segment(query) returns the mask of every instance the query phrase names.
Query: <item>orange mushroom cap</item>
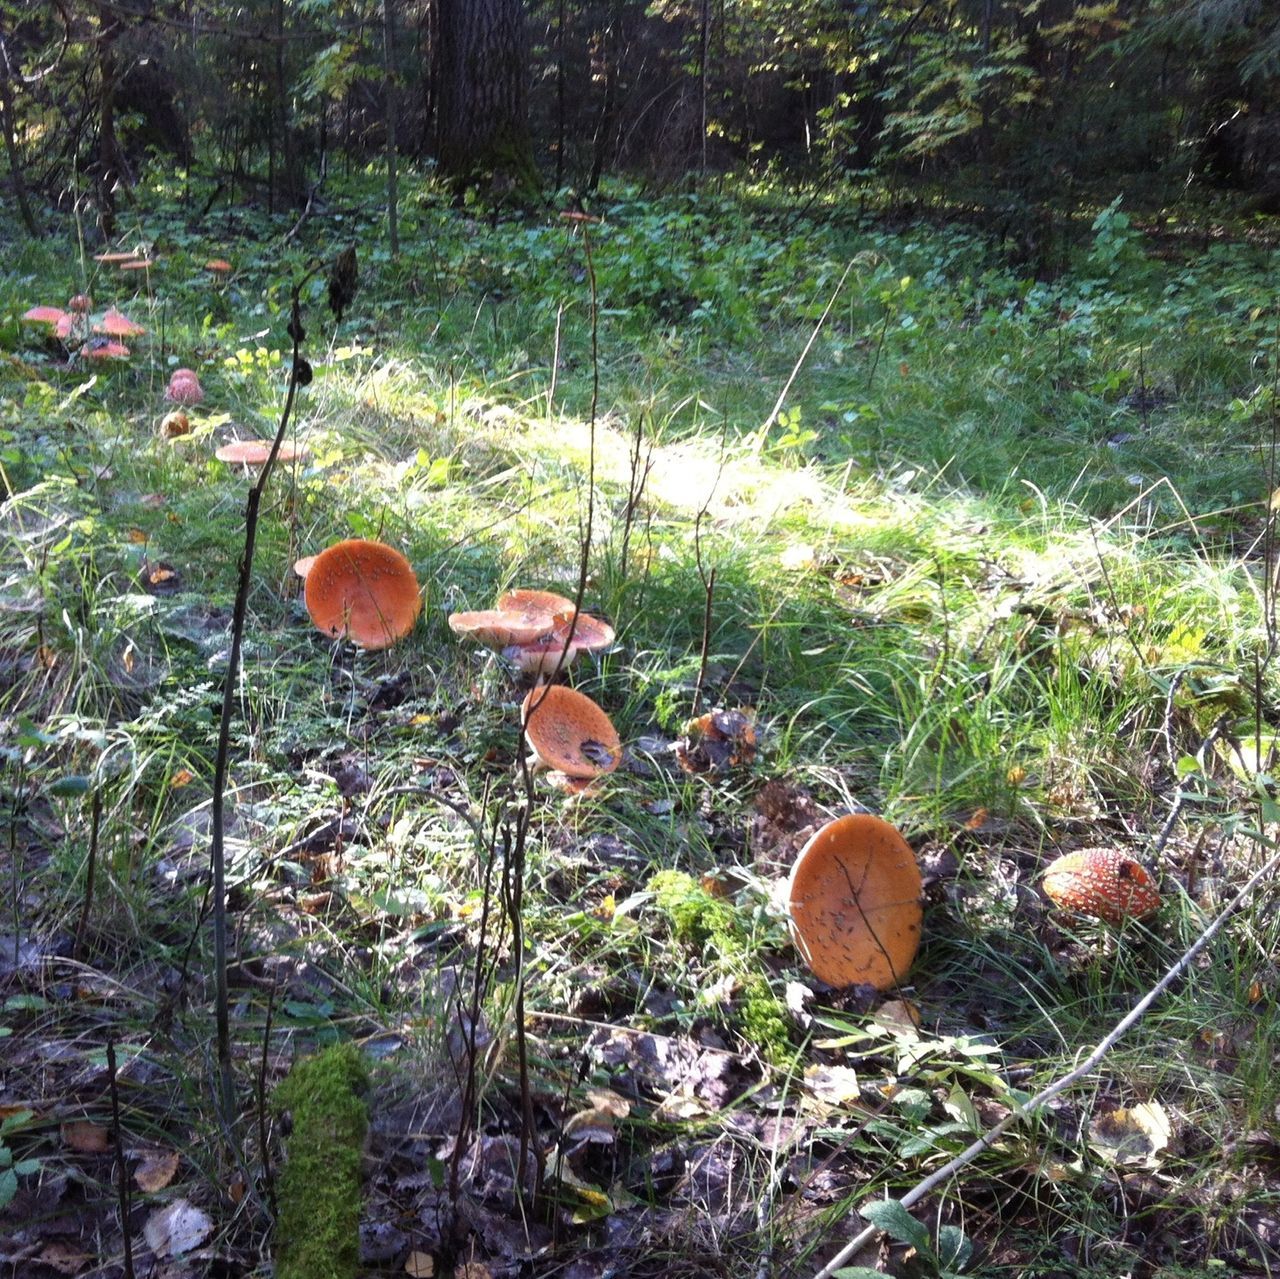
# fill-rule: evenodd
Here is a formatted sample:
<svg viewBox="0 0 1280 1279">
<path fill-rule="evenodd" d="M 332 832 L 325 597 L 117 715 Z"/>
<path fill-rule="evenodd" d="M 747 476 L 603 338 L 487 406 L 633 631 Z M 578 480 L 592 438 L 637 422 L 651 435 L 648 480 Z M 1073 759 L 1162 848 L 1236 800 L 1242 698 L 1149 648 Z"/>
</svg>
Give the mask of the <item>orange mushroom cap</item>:
<svg viewBox="0 0 1280 1279">
<path fill-rule="evenodd" d="M 219 447 L 215 452 L 215 459 L 228 463 L 251 465 L 264 465 L 270 455 L 272 445 L 271 441 L 255 439 L 251 440 L 233 440 Z M 278 461 L 287 463 L 305 455 L 307 451 L 305 445 L 296 445 L 284 440 L 277 454 Z"/>
<path fill-rule="evenodd" d="M 215 274 L 223 274 L 231 272 L 233 268 L 231 263 L 224 259 L 216 258 L 208 261 L 204 264 L 204 269 Z"/>
<path fill-rule="evenodd" d="M 104 315 L 101 321 L 93 325 L 93 332 L 121 338 L 141 336 L 146 333 L 146 329 L 130 319 L 113 306 Z"/>
<path fill-rule="evenodd" d="M 125 260 L 118 260 L 117 266 L 120 271 L 128 271 L 145 270 L 155 265 L 159 259 L 150 259 L 131 256 Z"/>
<path fill-rule="evenodd" d="M 93 310 L 93 300 L 88 294 L 77 294 L 70 298 L 67 305 L 68 311 L 84 314 Z M 119 336 L 129 336 L 127 335 L 116 335 Z"/>
<path fill-rule="evenodd" d="M 551 620 L 537 617 L 530 619 L 521 614 L 492 609 L 450 614 L 448 621 L 451 630 L 461 638 L 475 640 L 482 645 L 497 650 L 512 645 L 527 644 L 550 632 Z"/>
<path fill-rule="evenodd" d="M 919 944 L 922 918 L 921 877 L 912 849 L 893 825 L 870 814 L 851 814 L 826 824 L 811 837 L 794 864 L 787 889 L 792 934 L 798 950 L 816 976 L 835 987 L 866 983 L 882 990 L 901 982 L 914 959 Z"/>
<path fill-rule="evenodd" d="M 69 318 L 66 312 L 60 308 L 44 305 L 39 305 L 31 308 L 20 317 L 23 322 L 36 324 L 57 325 L 62 321 Z"/>
<path fill-rule="evenodd" d="M 1154 913 L 1161 905 L 1161 898 L 1152 878 L 1139 862 L 1125 854 L 1111 849 L 1088 849 L 1062 855 L 1046 868 L 1042 882 L 1045 893 L 1055 905 L 1063 909 L 1098 918 L 1118 926 L 1128 918 L 1143 919 Z"/>
<path fill-rule="evenodd" d="M 591 652 L 609 647 L 617 637 L 614 629 L 604 621 L 584 613 L 578 613 L 575 625 L 573 608 L 555 615 L 553 623 L 553 635 L 567 639 L 572 629 L 572 643 L 575 648 Z"/>
<path fill-rule="evenodd" d="M 165 414 L 160 423 L 160 433 L 163 438 L 174 439 L 187 435 L 192 431 L 189 417 L 183 410 L 177 409 Z"/>
<path fill-rule="evenodd" d="M 112 338 L 99 336 L 92 338 L 81 347 L 79 352 L 82 357 L 89 359 L 126 358 L 131 354 L 129 348 L 122 343 Z"/>
<path fill-rule="evenodd" d="M 607 714 L 589 697 L 563 685 L 548 685 L 531 690 L 522 703 L 521 716 L 526 738 L 538 764 L 575 778 L 591 778 L 612 772 L 621 760 L 621 741 Z"/>
<path fill-rule="evenodd" d="M 374 541 L 350 539 L 328 547 L 317 556 L 305 580 L 305 601 L 310 617 L 318 629 L 331 636 L 344 636 L 360 647 L 372 650 L 387 647 L 410 632 L 422 607 L 417 579 L 407 559 L 392 547 Z"/>
<path fill-rule="evenodd" d="M 517 613 L 531 617 L 547 617 L 548 627 L 556 615 L 563 612 L 572 612 L 575 606 L 574 601 L 554 592 L 532 589 L 516 589 L 501 595 L 494 606 L 499 611 L 509 613 Z"/>
<path fill-rule="evenodd" d="M 566 643 L 565 639 L 556 634 L 546 634 L 523 644 L 512 644 L 501 649 L 503 658 L 515 665 L 521 674 L 528 676 L 550 677 L 558 670 L 568 670 L 583 647 L 575 643 Z"/>
<path fill-rule="evenodd" d="M 116 264 L 139 260 L 140 256 L 139 251 L 110 251 L 93 255 L 94 260 L 106 264 Z"/>
</svg>

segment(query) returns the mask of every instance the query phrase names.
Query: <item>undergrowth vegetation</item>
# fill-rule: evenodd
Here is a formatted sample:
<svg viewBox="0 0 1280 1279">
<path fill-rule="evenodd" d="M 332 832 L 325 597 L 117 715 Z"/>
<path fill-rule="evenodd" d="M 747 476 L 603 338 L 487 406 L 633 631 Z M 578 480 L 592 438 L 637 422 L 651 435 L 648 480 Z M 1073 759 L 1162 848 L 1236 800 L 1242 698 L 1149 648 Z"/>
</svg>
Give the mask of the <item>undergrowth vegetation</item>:
<svg viewBox="0 0 1280 1279">
<path fill-rule="evenodd" d="M 128 276 L 95 262 L 70 224 L 56 243 L 15 242 L 0 284 L 0 674 L 7 909 L 0 928 L 7 1075 L 0 1143 L 0 1200 L 31 1216 L 103 1213 L 101 1266 L 120 1263 L 109 1159 L 82 1152 L 59 1126 L 80 1115 L 107 1127 L 100 1048 L 109 1035 L 127 1059 L 123 1123 L 141 1147 L 180 1150 L 182 1171 L 150 1198 L 203 1204 L 225 1273 L 263 1273 L 276 1138 L 262 1085 L 305 1049 L 354 1038 L 371 1064 L 367 1272 L 404 1273 L 407 1257 L 544 1274 L 553 1256 L 626 1274 L 811 1273 L 875 1199 L 898 1194 L 1074 1063 L 1190 944 L 1271 845 L 1280 694 L 1275 667 L 1276 249 L 1187 224 L 1145 224 L 1117 204 L 1081 217 L 1072 268 L 1052 281 L 1024 277 L 990 241 L 958 227 L 891 223 L 847 196 L 808 202 L 767 187 L 650 196 L 618 185 L 582 221 L 497 221 L 411 183 L 397 260 L 386 249 L 367 180 L 336 181 L 302 233 L 246 210 L 201 225 L 172 189 L 140 190 L 124 245 L 148 244 L 156 265 Z M 875 1218 L 921 1273 L 1191 1275 L 1277 1265 L 1280 912 L 1268 885 L 1083 1087 L 1014 1129 L 913 1219 Z M 617 627 L 618 644 L 572 677 L 614 717 L 627 757 L 601 796 L 572 803 L 538 785 L 523 863 L 522 955 L 494 902 L 507 815 L 520 805 L 518 685 L 498 660 L 457 644 L 445 619 L 519 585 L 573 592 L 587 535 L 586 607 Z M 307 297 L 313 377 L 293 422 L 308 453 L 273 476 L 259 533 L 233 744 L 229 839 L 239 1120 L 229 1133 L 214 1107 L 207 911 L 208 801 L 248 478 L 212 457 L 217 442 L 275 432 L 287 372 L 290 281 L 351 241 L 360 253 L 360 292 L 336 329 L 322 314 L 323 280 Z M 790 946 L 778 885 L 811 831 L 849 809 L 881 812 L 909 835 L 926 877 L 924 944 L 901 1000 L 821 989 Z M 395 649 L 364 654 L 310 627 L 292 563 L 344 536 L 377 537 L 405 551 L 423 585 L 423 619 Z M 1115 931 L 1050 912 L 1036 890 L 1038 870 L 1060 850 L 1124 847 L 1156 870 L 1166 902 L 1156 919 Z M 84 290 L 148 327 L 129 359 L 88 366 L 18 317 Z M 671 751 L 690 716 L 713 705 L 755 713 L 755 762 L 705 775 L 682 770 Z M 206 390 L 188 435 L 158 435 L 170 372 L 193 367 Z M 514 1041 L 519 980 L 531 1056 L 523 1100 Z M 522 1223 L 517 1208 L 540 1177 L 551 1207 Z M 473 1204 L 465 1229 L 438 1223 L 460 1196 Z M 528 1101 L 537 1170 L 517 1140 Z"/>
</svg>

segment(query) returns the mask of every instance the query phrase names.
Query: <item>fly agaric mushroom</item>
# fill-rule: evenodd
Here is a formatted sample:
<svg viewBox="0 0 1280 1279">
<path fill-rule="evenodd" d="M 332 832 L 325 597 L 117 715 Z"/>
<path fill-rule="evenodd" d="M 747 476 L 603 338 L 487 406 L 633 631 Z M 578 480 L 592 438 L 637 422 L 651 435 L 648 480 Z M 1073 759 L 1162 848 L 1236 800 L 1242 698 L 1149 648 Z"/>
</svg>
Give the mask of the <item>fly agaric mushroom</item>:
<svg viewBox="0 0 1280 1279">
<path fill-rule="evenodd" d="M 788 886 L 788 906 L 793 939 L 805 962 L 820 980 L 837 987 L 868 983 L 881 991 L 901 982 L 916 955 L 922 930 L 921 877 L 913 852 L 896 828 L 879 817 L 858 813 L 837 819 L 820 828 L 805 845 L 793 867 Z"/>
<path fill-rule="evenodd" d="M 224 259 L 217 258 L 207 261 L 204 265 L 204 269 L 218 276 L 229 274 L 232 270 L 232 264 Z"/>
<path fill-rule="evenodd" d="M 67 307 L 69 311 L 83 315 L 93 311 L 93 302 L 90 296 L 82 293 L 73 296 L 68 302 Z"/>
<path fill-rule="evenodd" d="M 179 368 L 172 373 L 165 395 L 165 400 L 185 406 L 193 406 L 203 401 L 204 394 L 196 374 L 192 369 Z"/>
<path fill-rule="evenodd" d="M 233 440 L 219 447 L 215 452 L 215 458 L 221 462 L 251 466 L 264 465 L 271 453 L 272 441 L 255 440 Z M 281 443 L 277 456 L 278 461 L 287 463 L 305 455 L 306 451 L 305 445 L 295 445 L 286 441 Z"/>
<path fill-rule="evenodd" d="M 1161 905 L 1161 898 L 1151 876 L 1139 862 L 1123 853 L 1110 849 L 1086 849 L 1061 856 L 1046 868 L 1042 882 L 1045 893 L 1058 908 L 1098 918 L 1114 925 L 1122 924 L 1126 919 L 1143 919 L 1154 913 Z"/>
<path fill-rule="evenodd" d="M 574 611 L 574 601 L 553 592 L 535 589 L 515 589 L 500 596 L 495 606 L 498 611 L 510 613 L 517 613 L 531 617 L 545 617 L 552 620 L 557 614 Z"/>
<path fill-rule="evenodd" d="M 590 697 L 564 686 L 550 685 L 532 689 L 522 702 L 521 719 L 527 741 L 532 751 L 530 768 L 546 768 L 576 779 L 592 779 L 613 772 L 621 758 L 621 744 L 617 732 L 607 714 Z"/>
<path fill-rule="evenodd" d="M 418 581 L 407 559 L 396 549 L 375 541 L 350 538 L 322 550 L 306 575 L 304 595 L 309 615 L 318 629 L 333 637 L 344 636 L 360 647 L 370 649 L 386 648 L 410 632 L 421 608 Z"/>
<path fill-rule="evenodd" d="M 31 308 L 20 317 L 21 321 L 25 323 L 56 326 L 65 319 L 69 318 L 67 313 L 60 308 L 43 305 L 39 305 Z"/>
<path fill-rule="evenodd" d="M 522 589 L 502 594 L 493 609 L 451 614 L 449 627 L 462 638 L 470 638 L 499 652 L 523 674 L 543 677 L 568 667 L 581 651 L 595 651 L 611 645 L 616 635 L 608 624 L 584 614 L 575 614 L 574 602 L 554 592 Z"/>
<path fill-rule="evenodd" d="M 191 432 L 190 419 L 186 413 L 179 409 L 165 414 L 160 423 L 159 433 L 162 438 L 172 440 L 186 435 Z"/>
<path fill-rule="evenodd" d="M 79 353 L 84 359 L 120 359 L 129 357 L 131 351 L 123 343 L 113 338 L 98 336 L 92 338 L 81 347 Z"/>
<path fill-rule="evenodd" d="M 538 678 L 551 676 L 558 670 L 565 670 L 575 661 L 579 653 L 597 651 L 612 644 L 616 633 L 608 624 L 585 614 L 578 614 L 575 625 L 571 611 L 555 615 L 551 631 L 528 642 L 515 642 L 501 649 L 503 657 L 515 665 L 521 674 Z"/>
<path fill-rule="evenodd" d="M 147 329 L 130 319 L 113 306 L 104 315 L 101 321 L 93 325 L 93 332 L 121 338 L 143 336 Z"/>
</svg>

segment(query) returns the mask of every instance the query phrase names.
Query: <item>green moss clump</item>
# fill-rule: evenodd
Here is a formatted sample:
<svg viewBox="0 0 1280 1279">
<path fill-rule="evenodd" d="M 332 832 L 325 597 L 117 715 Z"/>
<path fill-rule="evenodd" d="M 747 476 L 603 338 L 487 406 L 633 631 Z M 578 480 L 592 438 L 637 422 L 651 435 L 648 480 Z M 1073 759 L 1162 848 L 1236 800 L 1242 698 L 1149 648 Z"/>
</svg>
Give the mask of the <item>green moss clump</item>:
<svg viewBox="0 0 1280 1279">
<path fill-rule="evenodd" d="M 275 1106 L 291 1111 L 293 1123 L 285 1165 L 277 1185 L 278 1213 L 275 1237 L 276 1279 L 354 1279 L 359 1264 L 360 1168 L 368 1115 L 362 1096 L 369 1080 L 360 1049 L 349 1043 L 336 1045 L 298 1063 L 274 1091 Z"/>
<path fill-rule="evenodd" d="M 673 869 L 657 872 L 649 881 L 648 888 L 654 895 L 654 905 L 667 919 L 673 935 L 678 940 L 704 945 L 710 940 L 722 952 L 742 949 L 733 942 L 735 909 L 725 900 L 713 896 L 688 874 Z"/>
<path fill-rule="evenodd" d="M 715 967 L 735 977 L 742 997 L 736 1016 L 742 1033 L 773 1064 L 784 1069 L 793 1068 L 797 1056 L 782 1005 L 751 958 L 739 911 L 730 901 L 710 894 L 691 876 L 681 871 L 665 870 L 653 875 L 648 884 L 656 909 L 665 916 L 674 938 L 713 952 Z"/>
</svg>

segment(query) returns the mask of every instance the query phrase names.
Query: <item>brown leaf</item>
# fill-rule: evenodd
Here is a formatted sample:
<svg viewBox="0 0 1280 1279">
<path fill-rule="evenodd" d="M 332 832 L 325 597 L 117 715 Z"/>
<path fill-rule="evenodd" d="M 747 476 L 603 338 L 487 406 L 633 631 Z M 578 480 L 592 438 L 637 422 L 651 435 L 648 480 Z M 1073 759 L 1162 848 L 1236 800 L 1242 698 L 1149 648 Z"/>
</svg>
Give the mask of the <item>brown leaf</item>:
<svg viewBox="0 0 1280 1279">
<path fill-rule="evenodd" d="M 60 1127 L 63 1143 L 78 1153 L 105 1153 L 110 1147 L 109 1129 L 86 1120 L 66 1122 Z"/>
<path fill-rule="evenodd" d="M 418 1251 L 412 1251 L 405 1261 L 404 1272 L 413 1279 L 432 1279 L 435 1273 L 435 1265 L 433 1256 L 429 1253 Z"/>
<path fill-rule="evenodd" d="M 195 775 L 190 769 L 182 768 L 173 774 L 169 782 L 170 787 L 176 789 L 184 787 L 190 784 L 195 779 Z"/>
<path fill-rule="evenodd" d="M 37 1258 L 40 1263 L 64 1275 L 74 1275 L 86 1267 L 94 1259 L 89 1255 L 81 1252 L 69 1243 L 55 1241 L 46 1245 Z"/>
<path fill-rule="evenodd" d="M 135 1179 L 140 1189 L 147 1193 L 154 1193 L 168 1186 L 176 1174 L 180 1157 L 176 1151 L 154 1151 L 147 1154 L 135 1172 Z"/>
</svg>

